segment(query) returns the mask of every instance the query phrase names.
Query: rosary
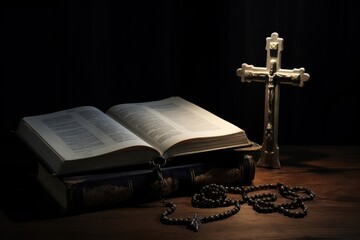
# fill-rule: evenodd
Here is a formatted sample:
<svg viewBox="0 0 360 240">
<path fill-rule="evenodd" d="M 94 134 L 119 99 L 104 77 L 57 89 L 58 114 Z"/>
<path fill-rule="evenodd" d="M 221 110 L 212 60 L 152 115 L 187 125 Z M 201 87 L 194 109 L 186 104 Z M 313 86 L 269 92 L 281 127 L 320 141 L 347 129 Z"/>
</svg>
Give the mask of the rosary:
<svg viewBox="0 0 360 240">
<path fill-rule="evenodd" d="M 201 224 L 222 220 L 231 217 L 240 211 L 241 205 L 246 203 L 251 206 L 257 212 L 266 214 L 269 213 L 279 213 L 291 218 L 304 218 L 307 214 L 307 207 L 305 204 L 306 201 L 312 201 L 315 197 L 315 193 L 311 190 L 305 187 L 299 186 L 292 187 L 284 185 L 283 183 L 279 183 L 275 184 L 269 184 L 253 186 L 230 187 L 222 186 L 224 185 L 212 184 L 206 185 L 201 188 L 199 193 L 195 193 L 192 198 L 192 206 L 200 208 L 210 208 L 234 206 L 232 209 L 218 214 L 203 217 L 195 214 L 191 217 L 179 218 L 172 218 L 168 216 L 176 211 L 176 206 L 174 203 L 166 201 L 161 197 L 161 203 L 168 209 L 163 212 L 160 217 L 161 223 L 171 225 L 185 225 L 190 229 L 197 232 Z M 288 202 L 282 203 L 274 203 L 277 199 L 277 195 L 272 192 L 256 194 L 249 194 L 249 193 L 266 190 L 277 190 L 281 196 L 289 200 Z M 227 197 L 227 193 L 238 194 L 242 197 L 240 200 L 231 199 Z M 156 171 L 161 181 L 163 180 L 160 164 L 156 164 Z"/>
</svg>

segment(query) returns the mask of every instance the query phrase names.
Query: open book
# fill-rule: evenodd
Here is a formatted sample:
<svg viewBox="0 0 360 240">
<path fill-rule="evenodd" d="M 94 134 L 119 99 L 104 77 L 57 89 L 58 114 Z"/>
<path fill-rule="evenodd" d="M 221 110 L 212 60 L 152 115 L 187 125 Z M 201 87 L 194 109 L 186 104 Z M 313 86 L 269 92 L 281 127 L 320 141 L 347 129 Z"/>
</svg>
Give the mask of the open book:
<svg viewBox="0 0 360 240">
<path fill-rule="evenodd" d="M 62 175 L 116 167 L 144 164 L 159 157 L 169 159 L 176 156 L 214 150 L 249 146 L 251 143 L 242 129 L 218 117 L 202 108 L 179 97 L 171 97 L 163 100 L 149 102 L 121 104 L 109 108 L 105 113 L 94 107 L 84 106 L 42 115 L 25 117 L 21 119 L 16 132 L 40 157 L 45 165 L 56 175 Z"/>
</svg>

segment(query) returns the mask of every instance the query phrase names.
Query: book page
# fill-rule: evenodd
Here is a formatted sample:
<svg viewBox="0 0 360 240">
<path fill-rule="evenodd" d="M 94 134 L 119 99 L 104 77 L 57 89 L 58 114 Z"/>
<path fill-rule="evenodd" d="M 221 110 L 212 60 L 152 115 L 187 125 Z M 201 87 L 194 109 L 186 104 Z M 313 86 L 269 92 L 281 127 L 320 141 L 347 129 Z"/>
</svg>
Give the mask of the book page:
<svg viewBox="0 0 360 240">
<path fill-rule="evenodd" d="M 162 153 L 175 144 L 190 139 L 214 137 L 235 134 L 244 131 L 238 127 L 222 119 L 200 107 L 185 100 L 179 97 L 173 97 L 162 100 L 150 102 L 140 103 L 121 104 L 114 106 L 107 111 L 108 114 L 121 123 L 143 138 L 151 144 L 162 150 Z"/>
<path fill-rule="evenodd" d="M 122 126 L 104 113 L 93 107 L 85 106 L 43 115 L 29 117 L 25 117 L 24 121 L 41 137 L 65 160 L 71 160 L 91 157 L 107 153 L 132 146 L 144 146 L 151 147 L 150 145 L 131 132 L 126 128 Z"/>
</svg>

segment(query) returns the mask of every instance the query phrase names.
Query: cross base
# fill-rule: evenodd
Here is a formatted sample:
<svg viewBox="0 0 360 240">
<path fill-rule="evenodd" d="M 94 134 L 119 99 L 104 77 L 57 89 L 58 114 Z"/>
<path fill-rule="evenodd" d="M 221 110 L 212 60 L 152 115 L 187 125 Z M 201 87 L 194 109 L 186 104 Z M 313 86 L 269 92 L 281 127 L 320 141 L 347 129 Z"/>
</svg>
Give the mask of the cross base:
<svg viewBox="0 0 360 240">
<path fill-rule="evenodd" d="M 265 148 L 262 148 L 260 158 L 257 164 L 257 166 L 261 167 L 278 169 L 282 167 L 281 166 L 279 158 L 279 149 L 278 147 L 274 150 L 276 151 L 268 151 L 263 149 Z"/>
</svg>

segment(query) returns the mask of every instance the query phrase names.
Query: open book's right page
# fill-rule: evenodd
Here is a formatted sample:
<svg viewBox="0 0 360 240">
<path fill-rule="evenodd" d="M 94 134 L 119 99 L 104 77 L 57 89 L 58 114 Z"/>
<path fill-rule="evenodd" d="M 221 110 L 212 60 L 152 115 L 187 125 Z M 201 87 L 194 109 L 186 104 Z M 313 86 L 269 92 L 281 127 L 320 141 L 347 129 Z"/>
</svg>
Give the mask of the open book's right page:
<svg viewBox="0 0 360 240">
<path fill-rule="evenodd" d="M 234 147 L 246 146 L 251 144 L 246 135 L 245 131 L 227 121 L 196 105 L 179 97 L 171 97 L 164 100 L 140 103 L 119 104 L 112 107 L 106 113 L 114 118 L 160 151 L 164 157 L 167 157 L 203 151 Z"/>
</svg>

